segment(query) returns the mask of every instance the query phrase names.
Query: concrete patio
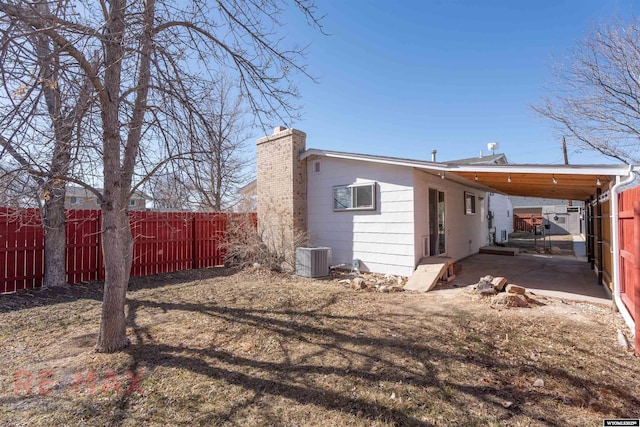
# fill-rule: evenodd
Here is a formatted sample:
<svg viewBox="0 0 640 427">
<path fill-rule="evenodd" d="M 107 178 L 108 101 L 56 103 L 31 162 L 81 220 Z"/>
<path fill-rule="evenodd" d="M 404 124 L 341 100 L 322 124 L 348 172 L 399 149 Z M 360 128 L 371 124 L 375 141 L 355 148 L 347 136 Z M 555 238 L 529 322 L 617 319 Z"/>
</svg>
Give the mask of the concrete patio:
<svg viewBox="0 0 640 427">
<path fill-rule="evenodd" d="M 465 286 L 477 283 L 480 278 L 486 275 L 503 276 L 510 282 L 527 288 L 527 290 L 539 295 L 544 295 L 562 298 L 570 300 L 585 301 L 608 305 L 613 302 L 603 286 L 597 285 L 597 276 L 591 269 L 585 258 L 581 256 L 563 256 L 528 254 L 522 254 L 515 256 L 506 256 L 483 254 L 476 254 L 455 263 L 459 270 L 453 283 L 459 286 Z"/>
</svg>

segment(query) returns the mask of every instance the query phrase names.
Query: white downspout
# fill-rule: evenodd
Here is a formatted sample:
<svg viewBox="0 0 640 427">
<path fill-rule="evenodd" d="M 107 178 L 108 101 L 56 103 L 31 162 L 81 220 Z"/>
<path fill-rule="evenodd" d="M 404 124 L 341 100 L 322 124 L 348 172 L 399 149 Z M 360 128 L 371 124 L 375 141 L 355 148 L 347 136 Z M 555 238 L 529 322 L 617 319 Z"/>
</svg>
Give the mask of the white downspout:
<svg viewBox="0 0 640 427">
<path fill-rule="evenodd" d="M 628 176 L 621 182 L 619 176 L 616 177 L 616 183 L 611 190 L 611 207 L 612 215 L 613 267 L 614 295 L 614 301 L 625 322 L 631 330 L 633 335 L 635 331 L 633 319 L 621 299 L 620 292 L 619 237 L 619 223 L 618 200 L 618 196 L 620 192 L 639 178 L 640 167 L 636 166 L 630 166 Z"/>
</svg>

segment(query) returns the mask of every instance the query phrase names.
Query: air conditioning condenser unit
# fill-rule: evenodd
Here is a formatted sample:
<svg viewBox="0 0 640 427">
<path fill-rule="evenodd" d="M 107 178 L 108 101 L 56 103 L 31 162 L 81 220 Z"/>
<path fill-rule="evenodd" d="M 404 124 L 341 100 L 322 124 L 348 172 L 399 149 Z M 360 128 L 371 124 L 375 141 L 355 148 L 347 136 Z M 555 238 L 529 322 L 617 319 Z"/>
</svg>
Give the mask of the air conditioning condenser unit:
<svg viewBox="0 0 640 427">
<path fill-rule="evenodd" d="M 296 275 L 304 277 L 310 277 L 314 278 L 321 277 L 325 277 L 329 275 L 330 255 L 330 248 L 325 247 L 308 248 L 300 247 L 296 249 Z"/>
</svg>

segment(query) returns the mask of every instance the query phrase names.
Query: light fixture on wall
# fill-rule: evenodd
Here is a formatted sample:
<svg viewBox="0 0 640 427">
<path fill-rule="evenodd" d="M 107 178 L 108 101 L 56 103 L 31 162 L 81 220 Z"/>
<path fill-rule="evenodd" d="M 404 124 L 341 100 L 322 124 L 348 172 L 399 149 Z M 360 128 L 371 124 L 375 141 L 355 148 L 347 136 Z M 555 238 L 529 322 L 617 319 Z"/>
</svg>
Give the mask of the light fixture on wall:
<svg viewBox="0 0 640 427">
<path fill-rule="evenodd" d="M 599 177 L 598 177 L 596 181 L 596 185 L 599 186 L 603 185 L 602 184 L 602 183 Z"/>
<path fill-rule="evenodd" d="M 557 179 L 555 178 L 555 174 L 552 175 L 552 180 L 553 184 L 557 184 Z"/>
<path fill-rule="evenodd" d="M 477 182 L 478 181 L 478 177 L 477 173 L 475 173 L 474 178 Z"/>
<path fill-rule="evenodd" d="M 508 176 L 507 182 L 511 183 L 512 182 L 511 175 L 510 173 Z"/>
<path fill-rule="evenodd" d="M 445 179 L 445 173 L 443 170 L 442 173 L 440 175 L 441 179 Z"/>
</svg>

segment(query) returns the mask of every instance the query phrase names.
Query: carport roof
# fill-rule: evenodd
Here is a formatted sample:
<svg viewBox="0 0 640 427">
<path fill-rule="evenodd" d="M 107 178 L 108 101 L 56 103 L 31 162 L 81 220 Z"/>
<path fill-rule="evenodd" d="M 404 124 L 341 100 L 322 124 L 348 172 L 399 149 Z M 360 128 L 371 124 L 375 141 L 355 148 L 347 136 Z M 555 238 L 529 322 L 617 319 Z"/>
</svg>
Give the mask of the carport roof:
<svg viewBox="0 0 640 427">
<path fill-rule="evenodd" d="M 465 165 L 381 156 L 314 149 L 309 149 L 301 153 L 300 159 L 305 159 L 311 156 L 330 157 L 410 167 L 445 176 L 459 182 L 464 182 L 469 186 L 511 195 L 576 200 L 586 200 L 597 192 L 598 188 L 606 190 L 611 182 L 615 182 L 615 176 L 628 176 L 630 169 L 628 165 L 543 165 L 539 164 L 521 165 L 510 164 L 504 165 Z"/>
</svg>

